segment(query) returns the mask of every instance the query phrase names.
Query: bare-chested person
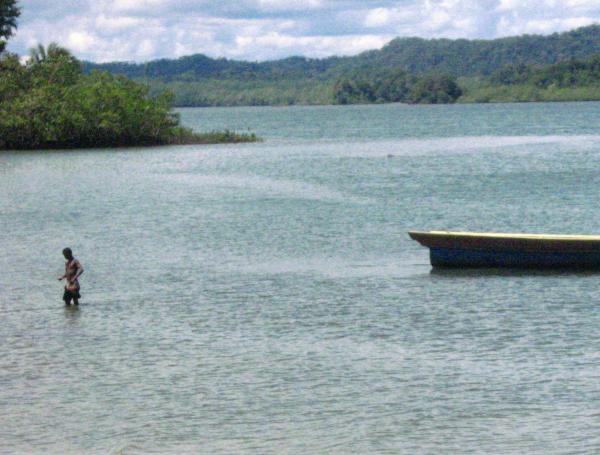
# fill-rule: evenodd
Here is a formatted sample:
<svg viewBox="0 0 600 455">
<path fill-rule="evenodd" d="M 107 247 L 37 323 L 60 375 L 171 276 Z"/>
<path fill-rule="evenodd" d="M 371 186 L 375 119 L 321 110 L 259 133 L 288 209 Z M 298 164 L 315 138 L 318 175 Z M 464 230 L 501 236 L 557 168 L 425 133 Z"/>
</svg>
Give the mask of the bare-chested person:
<svg viewBox="0 0 600 455">
<path fill-rule="evenodd" d="M 80 292 L 80 287 L 78 279 L 80 275 L 85 271 L 79 261 L 73 257 L 72 250 L 69 248 L 64 248 L 63 253 L 66 260 L 65 267 L 65 274 L 58 279 L 60 280 L 66 279 L 66 283 L 63 298 L 66 305 L 70 305 L 72 300 L 75 305 L 78 305 L 78 301 L 81 297 Z"/>
</svg>

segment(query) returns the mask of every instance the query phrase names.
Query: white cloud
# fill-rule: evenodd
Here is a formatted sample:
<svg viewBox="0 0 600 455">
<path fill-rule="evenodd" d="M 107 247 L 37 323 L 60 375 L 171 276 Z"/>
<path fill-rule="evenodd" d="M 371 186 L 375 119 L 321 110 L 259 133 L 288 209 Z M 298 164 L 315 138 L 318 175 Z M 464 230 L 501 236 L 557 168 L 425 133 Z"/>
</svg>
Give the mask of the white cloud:
<svg viewBox="0 0 600 455">
<path fill-rule="evenodd" d="M 510 36 L 524 34 L 549 34 L 555 32 L 567 31 L 576 28 L 589 25 L 600 22 L 600 18 L 584 17 L 572 17 L 562 18 L 526 20 L 526 19 L 502 17 L 498 24 L 497 31 L 497 36 Z"/>
<path fill-rule="evenodd" d="M 167 6 L 169 0 L 115 0 L 110 3 L 111 8 L 115 11 L 135 12 L 136 11 L 140 12 L 147 11 L 150 9 L 159 7 L 163 6 Z M 105 2 L 98 2 L 101 3 L 107 3 Z"/>
<path fill-rule="evenodd" d="M 248 54 L 257 55 L 259 59 L 265 59 L 275 51 L 277 55 L 283 56 L 296 55 L 310 55 L 314 57 L 324 57 L 332 55 L 332 48 L 336 55 L 353 55 L 369 49 L 380 48 L 393 37 L 384 37 L 372 35 L 348 36 L 324 36 L 296 37 L 275 32 L 270 32 L 259 36 L 254 35 L 238 36 L 236 40 L 236 56 L 240 58 Z"/>
<path fill-rule="evenodd" d="M 511 11 L 517 8 L 517 7 L 523 3 L 522 0 L 500 0 L 500 2 L 496 10 L 499 12 Z"/>
<path fill-rule="evenodd" d="M 138 27 L 143 25 L 144 21 L 143 19 L 134 17 L 126 16 L 108 16 L 104 14 L 101 14 L 95 18 L 95 27 L 102 30 L 112 30 L 116 31 L 125 29 L 133 27 Z"/>
<path fill-rule="evenodd" d="M 272 10 L 292 10 L 315 9 L 319 8 L 323 6 L 323 0 L 258 0 L 258 6 L 263 9 Z"/>
<path fill-rule="evenodd" d="M 137 55 L 147 58 L 152 56 L 153 55 L 155 51 L 155 47 L 153 41 L 149 40 L 150 39 L 146 39 L 142 41 L 138 47 L 137 51 Z"/>
<path fill-rule="evenodd" d="M 389 24 L 392 15 L 390 9 L 386 8 L 376 8 L 368 12 L 364 23 L 366 27 L 378 27 Z"/>
<path fill-rule="evenodd" d="M 570 8 L 573 8 L 589 10 L 597 10 L 599 5 L 598 4 L 598 0 L 564 0 L 565 5 Z"/>
<path fill-rule="evenodd" d="M 137 61 L 202 53 L 215 57 L 225 57 L 249 60 L 275 59 L 291 55 L 318 57 L 353 54 L 366 50 L 380 47 L 395 36 L 408 36 L 462 38 L 490 38 L 527 33 L 551 33 L 600 22 L 600 0 L 270 0 L 170 0 L 53 0 L 51 8 L 44 0 L 22 0 L 23 14 L 20 20 L 18 33 L 10 43 L 10 49 L 23 54 L 35 44 L 55 41 L 72 49 L 78 57 L 96 61 L 133 60 Z"/>
<path fill-rule="evenodd" d="M 94 46 L 95 46 L 97 42 L 97 38 L 85 31 L 73 31 L 68 34 L 67 42 L 67 46 L 74 51 L 84 53 Z"/>
</svg>

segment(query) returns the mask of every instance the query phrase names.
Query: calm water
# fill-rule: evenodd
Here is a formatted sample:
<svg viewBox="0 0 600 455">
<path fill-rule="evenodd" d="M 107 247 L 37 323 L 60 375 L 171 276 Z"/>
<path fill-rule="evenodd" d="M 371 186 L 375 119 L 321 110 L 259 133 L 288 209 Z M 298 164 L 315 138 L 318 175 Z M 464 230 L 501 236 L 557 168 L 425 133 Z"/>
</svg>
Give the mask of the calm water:
<svg viewBox="0 0 600 455">
<path fill-rule="evenodd" d="M 408 229 L 450 229 L 600 234 L 600 103 L 410 107 L 400 106 L 204 109 L 182 111 L 183 122 L 200 130 L 224 127 L 258 132 L 267 142 L 251 145 L 0 154 L 0 453 L 99 454 L 191 453 L 216 454 L 406 454 L 471 453 L 587 454 L 600 452 L 600 274 L 430 272 L 427 251 L 406 236 Z M 80 309 L 66 309 L 61 302 L 62 247 L 69 245 L 85 266 Z"/>
</svg>

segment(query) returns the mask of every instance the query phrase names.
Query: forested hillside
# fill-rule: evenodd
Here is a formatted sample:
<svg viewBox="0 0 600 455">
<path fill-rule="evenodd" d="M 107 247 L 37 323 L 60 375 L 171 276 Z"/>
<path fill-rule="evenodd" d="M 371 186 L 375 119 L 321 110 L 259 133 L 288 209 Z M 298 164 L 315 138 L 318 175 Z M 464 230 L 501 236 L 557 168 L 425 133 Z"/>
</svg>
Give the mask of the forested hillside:
<svg viewBox="0 0 600 455">
<path fill-rule="evenodd" d="M 465 94 L 459 101 L 466 102 L 549 101 L 583 101 L 600 100 L 600 54 L 586 60 L 572 60 L 544 66 L 516 64 L 507 66 L 495 72 L 489 78 L 481 79 L 466 79 L 462 81 Z"/>
<path fill-rule="evenodd" d="M 148 83 L 153 94 L 168 90 L 174 93 L 176 106 L 317 104 L 402 101 L 411 102 L 452 102 L 462 93 L 469 94 L 454 87 L 454 77 L 469 83 L 478 79 L 477 90 L 482 89 L 481 81 L 501 77 L 500 73 L 508 71 L 508 77 L 520 68 L 536 68 L 574 60 L 583 62 L 600 53 L 600 25 L 593 25 L 562 33 L 556 33 L 548 36 L 528 35 L 491 40 L 465 40 L 402 38 L 395 39 L 379 50 L 368 51 L 353 57 L 331 57 L 323 59 L 292 57 L 276 61 L 250 62 L 210 58 L 204 55 L 195 55 L 172 59 L 157 60 L 141 64 L 119 62 L 102 64 L 84 63 L 84 71 L 88 72 L 94 69 L 106 70 Z M 387 80 L 395 76 L 397 83 L 410 85 L 401 97 L 396 93 L 399 87 L 390 87 Z M 437 96 L 425 92 L 430 89 L 437 91 Z M 496 79 L 495 86 L 504 84 Z M 398 79 L 399 73 L 406 74 Z"/>
<path fill-rule="evenodd" d="M 201 54 L 197 54 L 176 59 L 162 59 L 140 64 L 119 62 L 101 64 L 85 63 L 84 70 L 89 71 L 96 69 L 103 70 L 133 78 L 146 78 L 168 82 L 176 80 L 189 82 L 215 78 L 222 79 L 234 79 L 242 81 L 296 79 L 314 78 L 328 80 L 340 74 L 351 57 L 332 57 L 325 59 L 310 59 L 302 57 L 292 57 L 276 61 L 258 62 L 248 62 L 224 59 L 213 59 Z"/>
<path fill-rule="evenodd" d="M 489 75 L 509 64 L 547 65 L 571 59 L 583 60 L 600 53 L 600 25 L 593 25 L 563 33 L 546 36 L 528 35 L 491 40 L 453 40 L 445 39 L 397 38 L 379 50 L 368 51 L 353 57 L 333 57 L 322 59 L 311 59 L 300 57 L 293 57 L 281 60 L 262 62 L 247 62 L 224 59 L 213 59 L 203 55 L 195 55 L 172 59 L 162 59 L 140 64 L 128 63 L 84 64 L 84 70 L 102 69 L 132 78 L 147 78 L 165 81 L 197 81 L 210 78 L 246 80 L 272 80 L 313 78 L 323 80 L 336 79 L 349 71 L 364 70 L 371 68 L 393 68 L 400 67 L 413 74 L 421 74 L 434 71 L 455 76 Z"/>
<path fill-rule="evenodd" d="M 600 54 L 600 25 L 594 25 L 559 34 L 557 33 L 548 36 L 528 35 L 491 40 L 452 40 L 444 39 L 426 40 L 418 38 L 399 38 L 392 41 L 380 50 L 365 53 L 357 57 L 363 66 L 384 67 L 401 67 L 411 73 L 419 74 L 433 71 L 456 76 L 490 75 L 508 64 L 547 65 L 571 59 L 585 60 L 596 54 Z"/>
<path fill-rule="evenodd" d="M 419 76 L 412 75 L 401 69 L 394 70 L 384 70 L 369 77 L 362 75 L 352 79 L 344 78 L 337 81 L 334 86 L 333 95 L 335 104 L 383 103 L 398 102 L 416 104 L 444 104 L 453 103 L 462 95 L 462 91 L 453 77 L 445 75 L 434 74 Z"/>
</svg>

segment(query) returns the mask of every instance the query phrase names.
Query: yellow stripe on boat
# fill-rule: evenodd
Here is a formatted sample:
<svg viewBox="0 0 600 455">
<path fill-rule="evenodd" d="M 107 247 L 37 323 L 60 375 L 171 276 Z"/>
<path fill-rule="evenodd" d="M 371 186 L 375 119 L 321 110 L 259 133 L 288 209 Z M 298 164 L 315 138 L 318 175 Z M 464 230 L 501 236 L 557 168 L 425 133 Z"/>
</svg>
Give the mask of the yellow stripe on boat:
<svg viewBox="0 0 600 455">
<path fill-rule="evenodd" d="M 546 240 L 566 240 L 589 241 L 600 241 L 600 235 L 575 235 L 553 234 L 538 234 L 516 233 L 491 233 L 451 231 L 410 231 L 419 234 L 428 234 L 450 236 L 465 236 L 476 237 L 499 238 L 531 239 Z"/>
</svg>

